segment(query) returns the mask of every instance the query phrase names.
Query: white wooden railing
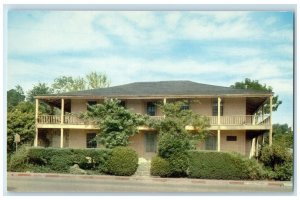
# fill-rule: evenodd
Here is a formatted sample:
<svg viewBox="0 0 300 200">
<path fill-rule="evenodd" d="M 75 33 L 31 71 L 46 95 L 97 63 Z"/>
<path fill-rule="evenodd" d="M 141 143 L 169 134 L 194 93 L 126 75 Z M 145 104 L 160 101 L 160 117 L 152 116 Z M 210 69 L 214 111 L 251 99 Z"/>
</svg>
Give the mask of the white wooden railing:
<svg viewBox="0 0 300 200">
<path fill-rule="evenodd" d="M 236 115 L 232 116 L 220 116 L 220 125 L 270 125 L 270 116 L 268 115 L 263 116 L 251 115 Z M 40 124 L 60 124 L 61 122 L 61 116 L 59 115 L 39 115 L 37 121 Z M 73 115 L 65 115 L 64 118 L 64 124 L 95 124 L 94 122 L 85 120 Z M 216 116 L 207 116 L 211 125 L 218 125 L 218 117 Z M 160 120 L 164 119 L 164 116 L 150 116 L 150 118 Z"/>
</svg>

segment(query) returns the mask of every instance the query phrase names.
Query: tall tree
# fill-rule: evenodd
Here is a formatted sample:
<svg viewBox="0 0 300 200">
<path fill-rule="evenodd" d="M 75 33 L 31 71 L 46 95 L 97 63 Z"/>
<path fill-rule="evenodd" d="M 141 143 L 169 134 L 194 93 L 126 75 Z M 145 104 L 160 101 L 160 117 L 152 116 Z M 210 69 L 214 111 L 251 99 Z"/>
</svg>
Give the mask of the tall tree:
<svg viewBox="0 0 300 200">
<path fill-rule="evenodd" d="M 95 72 L 92 72 L 88 74 L 87 73 L 86 78 L 88 86 L 88 89 L 94 89 L 99 88 L 108 87 L 110 86 L 110 82 L 105 74 L 103 74 Z"/>
<path fill-rule="evenodd" d="M 17 106 L 13 107 L 7 114 L 7 149 L 8 153 L 11 153 L 14 149 L 15 151 L 14 135 L 19 133 L 21 141 L 19 145 L 26 144 L 26 143 L 31 144 L 33 143 L 34 136 L 35 130 L 35 108 L 33 103 L 29 102 L 20 102 Z"/>
<path fill-rule="evenodd" d="M 53 84 L 52 85 L 53 90 L 54 88 L 55 93 L 69 92 L 74 91 L 78 91 L 82 90 L 99 88 L 108 87 L 110 84 L 110 82 L 105 74 L 103 74 L 95 72 L 91 72 L 84 77 L 86 78 L 79 77 L 75 78 L 70 76 L 62 76 L 55 79 Z"/>
<path fill-rule="evenodd" d="M 38 83 L 38 84 L 33 86 L 33 89 L 29 90 L 27 93 L 27 99 L 29 102 L 33 102 L 34 100 L 34 96 L 42 95 L 51 94 L 53 93 L 53 89 L 49 87 L 44 83 Z"/>
<path fill-rule="evenodd" d="M 273 124 L 273 143 L 275 143 L 287 148 L 292 148 L 293 146 L 293 133 L 292 128 L 287 125 L 289 124 Z"/>
<path fill-rule="evenodd" d="M 262 84 L 257 80 L 252 80 L 248 78 L 244 79 L 246 80 L 240 82 L 236 82 L 235 84 L 230 86 L 230 87 L 238 89 L 249 89 L 258 90 L 262 91 L 273 92 L 273 88 L 270 86 L 266 86 L 266 84 Z M 282 101 L 280 100 L 278 95 L 274 95 L 273 98 L 273 102 L 272 111 L 276 111 L 278 108 L 281 103 L 282 105 Z M 269 113 L 270 109 L 270 104 L 268 103 L 265 109 L 265 112 L 268 113 Z"/>
<path fill-rule="evenodd" d="M 10 109 L 15 106 L 19 104 L 21 102 L 25 100 L 25 97 L 24 92 L 21 86 L 19 85 L 18 85 L 14 88 L 16 89 L 12 89 L 7 92 L 7 105 L 8 109 Z"/>
</svg>

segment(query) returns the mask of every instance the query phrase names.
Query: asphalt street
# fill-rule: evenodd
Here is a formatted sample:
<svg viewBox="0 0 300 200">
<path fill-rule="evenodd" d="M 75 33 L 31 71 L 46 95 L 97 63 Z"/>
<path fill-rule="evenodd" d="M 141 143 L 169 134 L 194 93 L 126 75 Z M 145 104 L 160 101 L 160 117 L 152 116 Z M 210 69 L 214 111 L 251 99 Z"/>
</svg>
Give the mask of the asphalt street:
<svg viewBox="0 0 300 200">
<path fill-rule="evenodd" d="M 209 183 L 204 184 L 195 182 L 177 181 L 169 181 L 165 182 L 161 179 L 154 180 L 156 179 L 137 180 L 117 178 L 101 178 L 97 179 L 68 177 L 45 177 L 23 176 L 8 176 L 7 181 L 7 187 L 8 193 L 12 195 L 21 192 L 32 192 L 36 193 L 45 192 L 57 193 L 66 192 L 86 192 L 90 193 L 99 192 L 103 193 L 120 192 L 122 193 L 133 192 L 162 193 L 177 192 L 188 192 L 192 193 L 197 192 L 206 192 L 210 193 L 219 192 L 225 193 L 230 192 L 238 193 L 242 192 L 253 193 L 263 193 L 267 192 L 271 193 L 288 192 L 292 192 L 292 186 L 275 186 L 259 185 L 251 184 L 253 185 L 235 184 L 213 184 Z"/>
</svg>

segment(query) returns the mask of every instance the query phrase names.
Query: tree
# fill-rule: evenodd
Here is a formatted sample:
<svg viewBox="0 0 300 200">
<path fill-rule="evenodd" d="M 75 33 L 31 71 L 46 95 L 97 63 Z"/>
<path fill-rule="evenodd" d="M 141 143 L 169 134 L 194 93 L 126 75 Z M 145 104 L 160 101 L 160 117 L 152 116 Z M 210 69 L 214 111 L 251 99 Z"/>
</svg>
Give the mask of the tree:
<svg viewBox="0 0 300 200">
<path fill-rule="evenodd" d="M 34 96 L 43 95 L 51 94 L 53 93 L 53 89 L 47 86 L 46 83 L 38 83 L 38 84 L 33 86 L 33 89 L 29 90 L 27 93 L 27 99 L 29 102 L 33 102 L 34 100 Z"/>
<path fill-rule="evenodd" d="M 293 133 L 292 128 L 287 125 L 289 124 L 273 124 L 273 143 L 275 143 L 287 148 L 293 148 Z"/>
<path fill-rule="evenodd" d="M 248 78 L 246 78 L 245 81 L 240 82 L 236 82 L 235 84 L 230 86 L 230 87 L 238 89 L 249 89 L 258 90 L 262 91 L 273 92 L 273 88 L 270 86 L 266 86 L 266 84 L 262 84 L 257 80 L 252 80 Z M 282 105 L 282 101 L 280 100 L 278 95 L 275 96 L 274 94 L 273 98 L 273 102 L 272 111 L 276 111 L 278 108 L 281 103 Z M 268 103 L 265 109 L 265 112 L 268 113 L 269 113 L 270 109 L 270 104 Z"/>
<path fill-rule="evenodd" d="M 7 149 L 8 153 L 11 153 L 15 149 L 14 136 L 15 134 L 19 134 L 21 140 L 20 145 L 30 143 L 28 144 L 32 144 L 34 139 L 35 129 L 35 107 L 33 103 L 29 102 L 20 102 L 20 103 L 7 113 Z"/>
<path fill-rule="evenodd" d="M 96 137 L 99 143 L 103 144 L 107 148 L 113 148 L 119 146 L 127 146 L 129 143 L 129 137 L 134 135 L 138 132 L 137 127 L 143 124 L 145 120 L 143 116 L 139 114 L 133 113 L 121 106 L 120 105 L 120 101 L 116 99 L 105 99 L 103 104 L 97 104 L 89 107 L 88 111 L 83 117 L 94 121 L 99 125 L 100 130 Z"/>
<path fill-rule="evenodd" d="M 99 73 L 95 72 L 90 72 L 92 73 L 87 74 L 85 78 L 80 77 L 74 78 L 70 76 L 62 76 L 55 79 L 53 84 L 52 85 L 53 90 L 54 88 L 55 93 L 69 92 L 73 91 L 77 91 L 89 89 L 93 89 L 107 87 L 111 84 L 110 83 L 106 75 L 104 74 Z"/>
<path fill-rule="evenodd" d="M 94 89 L 99 88 L 108 87 L 110 86 L 110 82 L 105 74 L 103 74 L 99 73 L 99 74 L 96 72 L 91 72 L 91 73 L 86 75 L 87 85 L 88 83 L 88 89 Z"/>
<path fill-rule="evenodd" d="M 77 77 L 79 78 L 74 78 L 70 76 L 62 76 L 55 79 L 53 84 L 52 85 L 53 90 L 54 88 L 55 93 L 69 92 L 74 91 L 78 91 L 83 90 L 86 88 L 85 85 L 85 81 L 83 78 Z"/>
<path fill-rule="evenodd" d="M 21 102 L 25 100 L 25 96 L 22 88 L 20 85 L 18 85 L 14 88 L 16 89 L 12 89 L 7 92 L 7 105 L 9 111 L 12 107 L 13 107 L 17 105 Z"/>
<path fill-rule="evenodd" d="M 208 119 L 198 114 L 192 112 L 192 110 L 182 108 L 188 103 L 185 101 L 177 101 L 177 102 L 162 104 L 158 104 L 158 106 L 162 111 L 165 116 L 165 118 L 161 120 L 152 120 L 149 125 L 159 131 L 158 154 L 163 158 L 169 158 L 173 155 L 183 153 L 188 150 L 196 148 L 194 147 L 200 140 L 205 138 L 207 134 L 206 128 L 208 127 Z M 195 127 L 193 131 L 186 130 L 186 126 L 190 126 Z"/>
</svg>

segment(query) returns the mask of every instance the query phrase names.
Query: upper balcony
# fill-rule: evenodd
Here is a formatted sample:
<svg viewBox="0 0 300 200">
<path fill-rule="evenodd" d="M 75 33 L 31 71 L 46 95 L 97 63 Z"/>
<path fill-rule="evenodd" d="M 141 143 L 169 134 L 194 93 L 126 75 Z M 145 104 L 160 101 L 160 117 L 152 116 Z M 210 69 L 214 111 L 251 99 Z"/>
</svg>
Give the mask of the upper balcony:
<svg viewBox="0 0 300 200">
<path fill-rule="evenodd" d="M 260 115 L 262 116 L 254 115 L 234 115 L 232 116 L 220 116 L 220 124 L 218 124 L 218 116 L 207 116 L 209 120 L 210 127 L 208 128 L 211 130 L 215 130 L 219 128 L 226 130 L 235 130 L 240 129 L 249 130 L 262 130 L 270 128 L 270 115 Z M 74 115 L 67 115 L 63 116 L 63 123 L 62 120 L 61 115 L 39 115 L 37 118 L 37 128 L 67 128 L 90 129 L 97 129 L 96 123 L 94 121 L 86 120 L 80 118 Z M 149 116 L 155 119 L 160 120 L 164 118 L 164 116 Z M 142 129 L 146 129 L 143 126 Z M 188 129 L 192 129 L 190 126 Z"/>
</svg>

